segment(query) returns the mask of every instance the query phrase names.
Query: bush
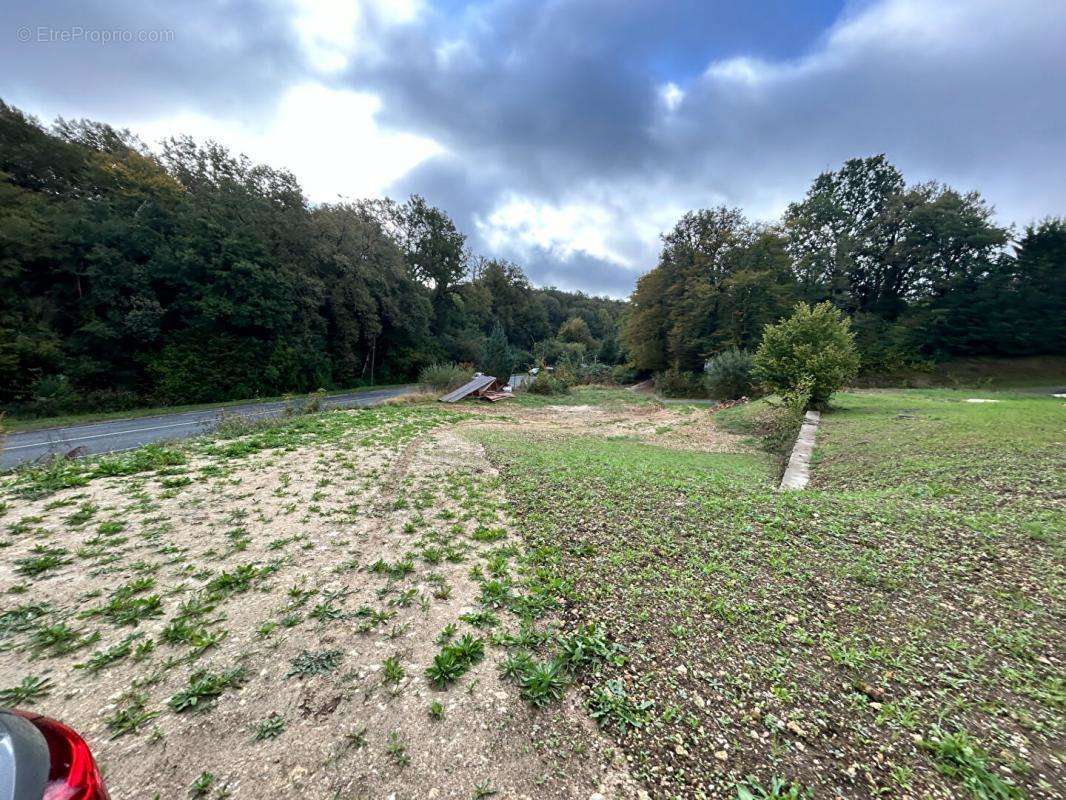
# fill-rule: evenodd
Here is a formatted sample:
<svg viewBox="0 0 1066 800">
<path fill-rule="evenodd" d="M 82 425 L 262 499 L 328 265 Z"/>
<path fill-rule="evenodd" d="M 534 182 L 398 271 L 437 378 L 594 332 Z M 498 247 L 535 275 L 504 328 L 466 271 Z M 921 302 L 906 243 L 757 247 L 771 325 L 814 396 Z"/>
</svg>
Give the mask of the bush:
<svg viewBox="0 0 1066 800">
<path fill-rule="evenodd" d="M 859 359 L 849 321 L 840 310 L 825 302 L 813 307 L 799 302 L 791 317 L 773 325 L 767 325 L 753 363 L 753 376 L 770 391 L 788 397 L 792 403 L 803 402 L 807 405 L 824 405 L 833 393 L 855 377 L 858 371 Z"/>
<path fill-rule="evenodd" d="M 419 375 L 419 383 L 428 390 L 439 392 L 446 392 L 459 387 L 468 381 L 474 376 L 471 368 L 453 363 L 436 363 L 422 369 Z"/>
<path fill-rule="evenodd" d="M 654 378 L 654 384 L 657 391 L 665 397 L 688 398 L 706 397 L 706 391 L 699 374 L 673 368 L 663 372 L 657 373 Z"/>
<path fill-rule="evenodd" d="M 618 365 L 612 368 L 611 374 L 612 382 L 621 386 L 631 385 L 637 382 L 637 372 L 632 368 L 626 365 Z"/>
<path fill-rule="evenodd" d="M 733 400 L 753 395 L 752 362 L 752 355 L 746 350 L 734 348 L 725 351 L 706 361 L 704 381 L 709 394 L 715 399 L 724 400 Z"/>
<path fill-rule="evenodd" d="M 531 382 L 527 384 L 527 391 L 533 394 L 544 395 L 564 395 L 570 393 L 570 385 L 563 379 L 542 370 Z"/>
</svg>

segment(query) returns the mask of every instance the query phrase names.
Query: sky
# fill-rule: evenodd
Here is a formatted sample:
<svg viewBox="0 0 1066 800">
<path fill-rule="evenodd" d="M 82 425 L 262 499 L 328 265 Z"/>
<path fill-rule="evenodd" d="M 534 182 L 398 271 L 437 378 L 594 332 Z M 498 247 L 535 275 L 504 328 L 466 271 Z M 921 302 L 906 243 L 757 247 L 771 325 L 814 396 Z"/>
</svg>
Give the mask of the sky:
<svg viewBox="0 0 1066 800">
<path fill-rule="evenodd" d="M 151 146 L 177 133 L 215 140 L 254 159 L 294 171 L 312 202 L 418 193 L 450 213 L 476 252 L 517 261 L 534 283 L 624 298 L 657 258 L 660 236 L 687 210 L 723 204 L 742 208 L 751 219 L 771 221 L 804 193 L 815 175 L 853 157 L 885 153 L 911 183 L 936 179 L 986 196 L 1001 223 L 1020 226 L 1066 209 L 1066 0 L 648 0 L 232 0 L 168 2 L 141 0 L 40 0 L 0 5 L 0 98 L 43 120 L 86 117 L 129 128 Z"/>
</svg>

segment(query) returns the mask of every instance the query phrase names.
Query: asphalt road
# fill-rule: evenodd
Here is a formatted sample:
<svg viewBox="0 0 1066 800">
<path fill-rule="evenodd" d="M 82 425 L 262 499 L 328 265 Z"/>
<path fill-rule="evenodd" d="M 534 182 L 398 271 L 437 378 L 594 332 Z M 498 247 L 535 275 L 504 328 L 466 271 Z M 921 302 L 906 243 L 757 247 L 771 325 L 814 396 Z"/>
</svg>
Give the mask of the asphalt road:
<svg viewBox="0 0 1066 800">
<path fill-rule="evenodd" d="M 145 444 L 199 435 L 211 431 L 223 418 L 280 416 L 287 404 L 284 400 L 231 406 L 216 409 L 121 419 L 9 434 L 0 457 L 0 469 L 7 469 L 54 454 L 65 454 L 77 449 L 79 455 L 129 450 Z M 405 386 L 327 396 L 323 401 L 323 408 L 347 408 L 368 406 L 410 391 L 411 387 Z"/>
</svg>

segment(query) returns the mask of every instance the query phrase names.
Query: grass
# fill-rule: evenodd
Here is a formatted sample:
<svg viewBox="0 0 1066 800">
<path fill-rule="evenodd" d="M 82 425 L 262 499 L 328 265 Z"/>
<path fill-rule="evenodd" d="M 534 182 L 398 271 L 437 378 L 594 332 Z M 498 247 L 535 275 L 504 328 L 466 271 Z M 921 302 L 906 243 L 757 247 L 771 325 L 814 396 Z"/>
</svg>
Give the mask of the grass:
<svg viewBox="0 0 1066 800">
<path fill-rule="evenodd" d="M 49 695 L 52 687 L 52 679 L 33 676 L 27 676 L 17 685 L 0 690 L 0 704 L 5 706 L 16 707 L 35 704 L 39 700 Z"/>
<path fill-rule="evenodd" d="M 932 754 L 940 771 L 948 777 L 958 781 L 978 800 L 1016 800 L 1024 795 L 1013 782 L 1009 782 L 994 771 L 987 754 L 963 731 L 948 733 L 936 725 L 922 743 Z"/>
<path fill-rule="evenodd" d="M 582 385 L 574 388 L 566 395 L 539 395 L 524 391 L 515 393 L 514 403 L 524 408 L 541 408 L 549 406 L 567 406 L 594 405 L 612 409 L 620 409 L 632 406 L 652 405 L 658 402 L 653 396 L 644 393 L 605 387 Z"/>
<path fill-rule="evenodd" d="M 966 733 L 991 775 L 1031 797 L 1048 796 L 1055 772 L 1041 769 L 1063 734 L 1062 548 L 1063 401 L 1020 392 L 915 390 L 840 394 L 823 418 L 811 490 L 776 494 L 777 463 L 770 453 L 708 453 L 656 447 L 627 439 L 543 437 L 532 448 L 519 430 L 479 433 L 502 477 L 529 549 L 525 570 L 552 584 L 565 604 L 564 637 L 599 625 L 625 654 L 577 674 L 592 713 L 625 751 L 634 775 L 658 797 L 714 795 L 762 797 L 853 796 L 859 784 L 874 793 L 951 794 L 997 797 L 974 787 L 975 765 L 946 772 L 942 758 L 918 743 L 934 725 Z M 533 702 L 560 694 L 552 680 L 568 677 L 557 660 L 527 662 L 518 655 L 503 664 Z M 729 410 L 737 429 L 744 429 L 746 411 Z M 986 404 L 965 403 L 972 395 L 1000 401 Z"/>
<path fill-rule="evenodd" d="M 147 710 L 148 696 L 145 692 L 133 692 L 127 693 L 125 705 L 116 709 L 114 713 L 106 719 L 106 724 L 114 739 L 126 735 L 135 733 L 152 720 L 159 716 L 159 711 L 151 711 Z"/>
<path fill-rule="evenodd" d="M 628 391 L 591 388 L 531 405 L 597 405 L 554 432 L 536 412 L 537 426 L 498 423 L 522 420 L 522 399 L 493 407 L 492 424 L 438 404 L 307 415 L 229 430 L 173 448 L 13 474 L 1 485 L 0 530 L 9 577 L 0 614 L 0 651 L 7 675 L 0 701 L 80 715 L 78 726 L 119 737 L 150 761 L 206 725 L 219 734 L 218 754 L 254 761 L 270 748 L 314 746 L 341 769 L 373 773 L 382 795 L 434 769 L 455 797 L 493 789 L 477 772 L 452 780 L 449 766 L 482 753 L 441 754 L 426 742 L 444 733 L 460 742 L 468 725 L 494 725 L 477 709 L 504 690 L 533 708 L 506 724 L 533 718 L 531 749 L 563 758 L 552 769 L 561 782 L 583 742 L 553 732 L 554 719 L 587 712 L 653 799 L 860 797 L 1053 797 L 1062 777 L 1055 748 L 1066 734 L 1063 662 L 1062 401 L 1023 392 L 928 390 L 843 393 L 824 416 L 809 490 L 778 495 L 779 464 L 761 419 L 766 402 L 726 410 L 713 417 L 745 440 L 714 432 L 707 408 L 647 406 L 655 401 Z M 212 753 L 166 783 L 166 796 L 180 796 L 205 766 L 232 783 L 234 763 Z M 442 425 L 457 428 L 440 454 L 430 433 Z M 101 741 L 105 767 L 119 753 Z M 437 641 L 415 669 L 407 661 Z"/>
</svg>

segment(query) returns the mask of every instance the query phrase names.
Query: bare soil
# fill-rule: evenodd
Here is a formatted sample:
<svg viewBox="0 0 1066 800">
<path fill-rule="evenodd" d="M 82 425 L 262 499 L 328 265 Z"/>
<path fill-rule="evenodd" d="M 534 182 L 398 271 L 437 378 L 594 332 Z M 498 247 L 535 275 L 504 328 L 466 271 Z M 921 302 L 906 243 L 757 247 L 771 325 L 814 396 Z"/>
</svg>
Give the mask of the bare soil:
<svg viewBox="0 0 1066 800">
<path fill-rule="evenodd" d="M 36 696 L 7 699 L 70 723 L 87 738 L 103 769 L 114 800 L 190 797 L 411 798 L 639 796 L 611 742 L 599 733 L 575 698 L 536 710 L 497 671 L 502 649 L 492 646 L 492 632 L 458 621 L 461 615 L 479 610 L 477 568 L 492 556 L 512 557 L 522 548 L 497 474 L 465 429 L 519 425 L 533 436 L 578 432 L 723 449 L 740 447 L 737 438 L 715 431 L 707 413 L 686 414 L 646 405 L 610 410 L 578 405 L 528 409 L 513 405 L 464 408 L 470 418 L 385 446 L 353 435 L 292 448 L 267 449 L 239 457 L 197 455 L 185 467 L 154 474 L 99 479 L 28 502 L 9 492 L 0 521 L 7 529 L 0 552 L 0 688 L 16 687 L 28 677 L 48 681 Z M 424 672 L 440 648 L 437 637 L 450 624 L 485 640 L 487 657 L 446 690 L 435 688 Z M 200 670 L 215 675 L 240 668 L 242 679 L 180 714 L 171 705 Z M 143 617 L 122 622 L 100 613 L 115 597 L 149 600 Z M 24 565 L 44 549 L 61 554 L 60 563 L 28 577 Z M 184 622 L 210 638 L 174 639 L 174 624 Z M 506 533 L 491 543 L 470 538 L 488 526 Z M 123 710 L 144 718 L 130 728 L 117 717 Z M 319 674 L 298 675 L 300 663 L 319 665 Z M 429 713 L 434 701 L 443 708 L 438 720 Z"/>
</svg>

